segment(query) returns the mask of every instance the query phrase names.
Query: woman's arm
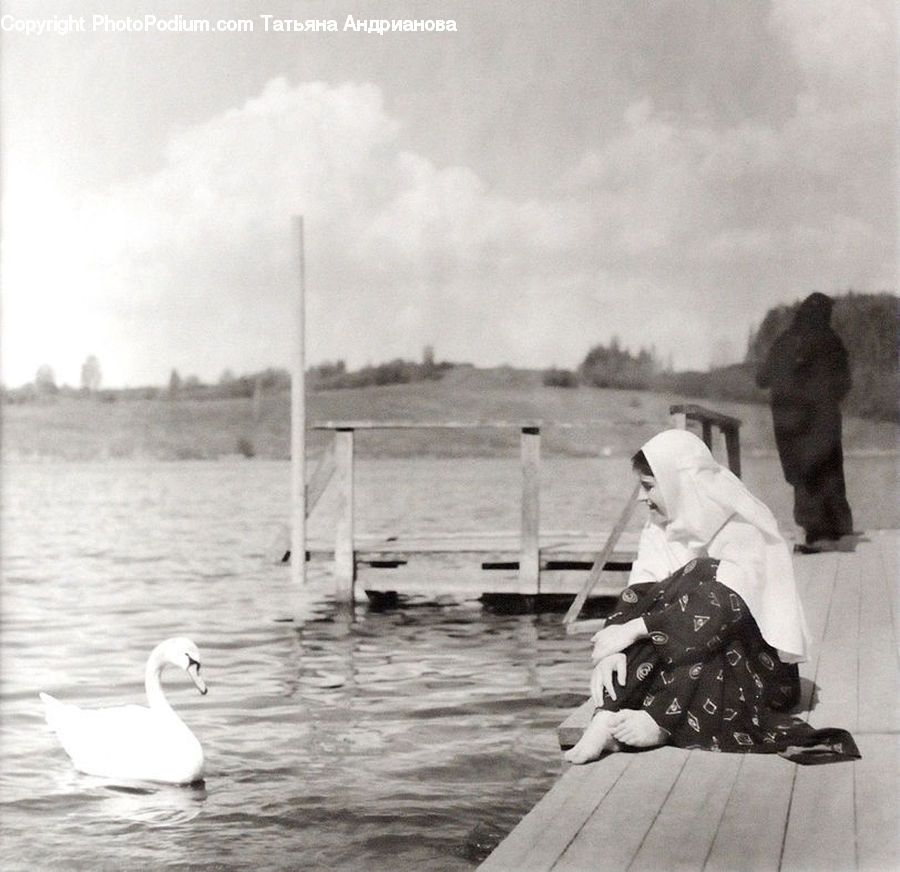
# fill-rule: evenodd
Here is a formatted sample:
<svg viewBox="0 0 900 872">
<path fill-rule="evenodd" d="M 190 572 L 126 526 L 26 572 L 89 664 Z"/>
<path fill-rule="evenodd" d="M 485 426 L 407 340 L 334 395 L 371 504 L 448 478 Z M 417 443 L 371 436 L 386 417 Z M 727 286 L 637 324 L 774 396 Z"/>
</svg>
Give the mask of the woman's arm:
<svg viewBox="0 0 900 872">
<path fill-rule="evenodd" d="M 639 640 L 649 635 L 647 627 L 643 617 L 637 617 L 623 624 L 608 625 L 596 633 L 592 638 L 594 645 L 592 660 L 595 664 L 607 657 L 622 652 Z"/>
</svg>

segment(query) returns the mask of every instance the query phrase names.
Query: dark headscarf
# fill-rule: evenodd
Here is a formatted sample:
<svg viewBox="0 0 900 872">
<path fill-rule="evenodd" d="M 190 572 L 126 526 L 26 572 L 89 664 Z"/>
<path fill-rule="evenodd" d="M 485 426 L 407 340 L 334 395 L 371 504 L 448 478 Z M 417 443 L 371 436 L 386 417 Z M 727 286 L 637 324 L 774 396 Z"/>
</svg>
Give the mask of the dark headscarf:
<svg viewBox="0 0 900 872">
<path fill-rule="evenodd" d="M 799 305 L 792 324 L 795 329 L 823 329 L 829 326 L 834 303 L 830 297 L 820 292 L 813 292 Z"/>
</svg>

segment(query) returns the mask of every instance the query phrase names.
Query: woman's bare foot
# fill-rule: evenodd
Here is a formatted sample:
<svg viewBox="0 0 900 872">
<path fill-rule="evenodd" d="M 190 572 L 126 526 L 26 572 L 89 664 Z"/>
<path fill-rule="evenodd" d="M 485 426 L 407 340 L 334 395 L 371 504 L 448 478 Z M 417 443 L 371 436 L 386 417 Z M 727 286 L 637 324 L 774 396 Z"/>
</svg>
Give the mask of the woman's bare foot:
<svg viewBox="0 0 900 872">
<path fill-rule="evenodd" d="M 658 725 L 649 713 L 643 710 L 622 709 L 610 719 L 609 730 L 612 737 L 617 741 L 630 747 L 647 748 L 665 744 L 666 734 Z"/>
<path fill-rule="evenodd" d="M 597 760 L 605 750 L 617 750 L 617 744 L 610 732 L 610 721 L 613 713 L 601 709 L 595 713 L 590 723 L 577 743 L 563 755 L 566 760 L 574 764 L 581 764 Z"/>
</svg>

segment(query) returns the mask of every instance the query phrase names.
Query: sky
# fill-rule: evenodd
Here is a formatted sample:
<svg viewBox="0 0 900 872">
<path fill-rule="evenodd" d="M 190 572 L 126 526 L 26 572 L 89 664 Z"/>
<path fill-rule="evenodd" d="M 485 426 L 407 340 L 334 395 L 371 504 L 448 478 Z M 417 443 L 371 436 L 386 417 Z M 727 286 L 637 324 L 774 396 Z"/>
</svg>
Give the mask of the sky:
<svg viewBox="0 0 900 872">
<path fill-rule="evenodd" d="M 11 388 L 33 380 L 40 365 L 50 365 L 58 384 L 79 385 L 82 362 L 96 355 L 107 387 L 166 385 L 172 370 L 207 381 L 292 364 L 300 274 L 293 216 L 303 217 L 306 363 L 343 360 L 350 369 L 399 357 L 419 361 L 428 345 L 438 360 L 527 367 L 577 367 L 591 348 L 614 339 L 634 353 L 645 347 L 678 370 L 738 361 L 767 310 L 817 291 L 897 292 L 897 17 L 892 0 L 396 0 L 55 0 L 3 0 L 0 4 L 0 252 L 0 382 Z M 253 22 L 252 33 L 120 29 L 146 17 Z M 346 27 L 352 21 L 407 19 L 453 22 L 456 30 L 374 33 Z M 273 20 L 335 20 L 337 32 L 273 32 Z M 70 15 L 85 28 L 63 32 Z"/>
</svg>

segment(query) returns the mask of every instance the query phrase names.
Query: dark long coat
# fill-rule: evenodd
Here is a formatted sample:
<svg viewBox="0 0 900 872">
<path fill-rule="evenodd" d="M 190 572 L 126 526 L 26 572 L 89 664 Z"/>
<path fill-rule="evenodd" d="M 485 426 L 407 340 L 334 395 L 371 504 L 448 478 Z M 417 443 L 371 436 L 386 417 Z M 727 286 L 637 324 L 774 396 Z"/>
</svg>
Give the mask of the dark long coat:
<svg viewBox="0 0 900 872">
<path fill-rule="evenodd" d="M 807 298 L 800 306 L 791 326 L 777 338 L 757 373 L 757 385 L 770 388 L 774 433 L 785 478 L 795 489 L 795 520 L 814 536 L 837 537 L 852 531 L 849 506 L 846 502 L 843 468 L 841 402 L 850 390 L 852 382 L 847 352 L 840 338 L 830 325 L 832 301 L 823 294 L 816 293 Z"/>
</svg>

